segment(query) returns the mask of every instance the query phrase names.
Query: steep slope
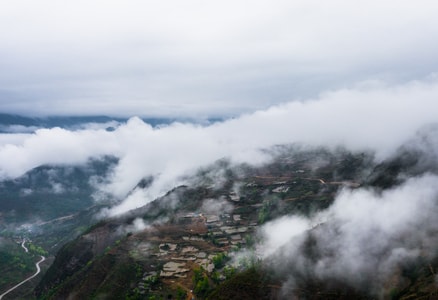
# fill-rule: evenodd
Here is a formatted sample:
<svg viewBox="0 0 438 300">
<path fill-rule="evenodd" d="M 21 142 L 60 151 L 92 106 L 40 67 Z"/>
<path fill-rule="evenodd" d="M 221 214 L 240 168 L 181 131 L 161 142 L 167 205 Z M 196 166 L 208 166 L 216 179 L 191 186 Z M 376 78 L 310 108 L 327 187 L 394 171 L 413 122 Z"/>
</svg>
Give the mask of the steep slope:
<svg viewBox="0 0 438 300">
<path fill-rule="evenodd" d="M 41 299 L 72 299 L 83 298 L 110 299 L 185 299 L 189 297 L 216 299 L 292 299 L 374 299 L 379 296 L 407 299 L 413 295 L 432 297 L 436 291 L 433 281 L 436 271 L 435 261 L 425 256 L 423 260 L 412 259 L 409 264 L 399 266 L 386 278 L 384 291 L 378 295 L 372 290 L 367 290 L 346 280 L 342 276 L 322 277 L 310 270 L 303 273 L 299 261 L 284 255 L 292 245 L 301 245 L 302 261 L 314 267 L 320 257 L 328 255 L 322 251 L 320 236 L 337 229 L 329 220 L 321 223 L 313 217 L 331 207 L 340 190 L 372 189 L 383 191 L 390 186 L 397 186 L 415 165 L 411 160 L 397 159 L 373 165 L 371 156 L 362 153 L 354 154 L 341 150 L 334 152 L 321 149 L 303 151 L 287 148 L 277 152 L 277 159 L 267 165 L 255 168 L 247 166 L 231 166 L 225 161 L 199 172 L 197 178 L 190 180 L 191 185 L 176 188 L 163 197 L 122 216 L 100 222 L 80 237 L 63 247 L 34 293 Z M 267 256 L 260 252 L 263 237 L 261 233 L 272 220 L 282 220 L 282 216 L 300 216 L 313 220 L 302 234 L 289 240 L 285 237 L 284 246 Z M 283 255 L 285 260 L 275 260 Z M 293 277 L 294 285 L 289 284 Z M 221 177 L 218 185 L 218 173 Z M 429 273 L 424 266 L 429 266 Z"/>
</svg>

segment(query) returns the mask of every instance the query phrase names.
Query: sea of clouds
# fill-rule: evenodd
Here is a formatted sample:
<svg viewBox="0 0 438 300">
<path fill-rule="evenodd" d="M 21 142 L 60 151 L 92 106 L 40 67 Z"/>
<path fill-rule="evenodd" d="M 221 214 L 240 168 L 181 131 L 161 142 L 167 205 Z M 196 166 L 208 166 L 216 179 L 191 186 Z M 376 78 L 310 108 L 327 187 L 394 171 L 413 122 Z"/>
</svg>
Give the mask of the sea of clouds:
<svg viewBox="0 0 438 300">
<path fill-rule="evenodd" d="M 92 126 L 74 130 L 62 128 L 42 128 L 30 133 L 0 133 L 0 175 L 2 179 L 19 177 L 37 166 L 54 164 L 65 165 L 85 164 L 89 159 L 110 156 L 118 157 L 118 162 L 106 179 L 97 187 L 122 202 L 113 208 L 110 214 L 117 214 L 143 205 L 161 195 L 181 182 L 182 177 L 219 159 L 226 158 L 232 162 L 258 164 L 268 161 L 271 157 L 264 150 L 276 145 L 291 144 L 332 147 L 342 146 L 355 151 L 374 151 L 377 160 L 388 158 L 402 145 L 407 143 L 426 128 L 433 126 L 438 121 L 438 80 L 431 78 L 423 81 L 415 81 L 399 85 L 362 86 L 323 93 L 319 97 L 305 101 L 293 101 L 231 119 L 207 125 L 177 122 L 167 125 L 153 127 L 136 116 L 119 125 L 112 132 L 100 127 Z M 140 180 L 151 175 L 154 179 L 149 189 L 132 191 Z M 426 151 L 435 151 L 433 146 Z"/>
</svg>

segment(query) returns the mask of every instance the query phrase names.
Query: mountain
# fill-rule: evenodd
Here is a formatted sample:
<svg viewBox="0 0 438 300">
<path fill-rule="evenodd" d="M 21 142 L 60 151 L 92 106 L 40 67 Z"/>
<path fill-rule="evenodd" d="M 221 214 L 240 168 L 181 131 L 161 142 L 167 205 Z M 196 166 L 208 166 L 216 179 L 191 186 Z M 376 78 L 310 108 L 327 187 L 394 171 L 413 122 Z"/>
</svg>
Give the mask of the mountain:
<svg viewBox="0 0 438 300">
<path fill-rule="evenodd" d="M 6 290 L 34 271 L 34 264 L 39 258 L 39 252 L 50 255 L 54 255 L 62 245 L 76 237 L 90 226 L 96 222 L 96 216 L 100 210 L 110 205 L 109 201 L 95 201 L 95 180 L 106 175 L 118 160 L 111 157 L 101 157 L 103 158 L 90 160 L 83 165 L 74 166 L 56 165 L 44 165 L 31 170 L 19 178 L 13 179 L 7 179 L 0 182 L 0 267 L 2 274 L 0 281 L 0 291 Z M 44 249 L 44 251 L 31 251 L 27 253 L 20 245 L 24 240 L 28 249 Z"/>
<path fill-rule="evenodd" d="M 127 121 L 126 118 L 103 116 L 59 116 L 37 117 L 30 117 L 18 115 L 0 113 L 0 133 L 32 132 L 39 128 L 49 128 L 58 127 L 70 129 L 80 129 L 90 124 L 98 124 L 105 125 L 108 130 L 113 130 L 116 125 Z M 175 122 L 184 122 L 208 124 L 220 121 L 223 119 L 217 118 L 210 118 L 202 120 L 183 118 L 171 118 L 145 117 L 141 119 L 146 123 L 154 127 Z"/>
<path fill-rule="evenodd" d="M 19 115 L 5 114 L 0 114 L 0 132 L 3 133 L 26 131 L 32 131 L 38 128 L 51 128 L 55 127 L 70 128 L 76 128 L 88 123 L 101 123 L 101 124 L 113 122 L 121 122 L 126 121 L 126 119 L 103 116 L 69 117 L 71 116 L 59 117 L 28 117 Z"/>
<path fill-rule="evenodd" d="M 102 157 L 102 158 L 89 160 L 86 164 L 77 166 L 49 165 L 40 166 L 15 179 L 6 179 L 0 182 L 0 197 L 2 201 L 0 208 L 0 212 L 5 222 L 0 222 L 0 226 L 13 223 L 23 223 L 37 220 L 43 222 L 68 214 L 75 213 L 89 206 L 93 205 L 94 202 L 92 198 L 95 188 L 92 183 L 92 178 L 98 178 L 107 174 L 117 161 L 114 157 Z"/>
<path fill-rule="evenodd" d="M 98 220 L 103 209 L 107 208 L 120 200 L 107 194 L 100 189 L 118 163 L 119 158 L 109 155 L 96 155 L 76 164 L 43 164 L 29 170 L 19 177 L 14 177 L 1 169 L 0 193 L 0 269 L 5 270 L 0 281 L 0 293 L 31 272 L 34 268 L 34 260 L 38 260 L 37 252 L 27 255 L 19 245 L 25 240 L 35 247 L 39 247 L 50 255 L 54 255 L 62 245 L 78 236 Z M 0 132 L 6 140 L 17 137 L 22 138 L 27 136 L 20 133 L 31 133 L 41 128 L 52 128 L 56 126 L 72 131 L 102 129 L 109 131 L 116 129 L 125 119 L 102 116 L 72 117 L 30 117 L 7 114 L 0 114 Z M 153 126 L 157 126 L 183 120 L 160 118 L 149 118 L 145 121 Z M 12 146 L 6 142 L 5 148 L 10 147 L 20 149 L 20 145 Z M 20 164 L 19 157 L 14 157 L 15 163 Z M 145 187 L 146 179 L 138 184 Z M 43 267 L 50 263 L 50 259 L 42 264 Z M 214 119 L 201 122 L 214 122 Z M 24 287 L 32 288 L 29 284 Z M 4 160 L 8 164 L 8 157 Z"/>
<path fill-rule="evenodd" d="M 303 150 L 292 148 L 283 148 L 273 162 L 257 168 L 246 165 L 234 166 L 224 160 L 199 172 L 189 185 L 178 187 L 145 206 L 118 217 L 103 220 L 63 247 L 35 290 L 38 299 L 182 299 L 190 298 L 203 299 L 431 299 L 437 295 L 436 281 L 438 268 L 437 253 L 437 234 L 434 221 L 425 239 L 418 238 L 409 255 L 402 254 L 410 249 L 411 235 L 405 236 L 409 231 L 398 231 L 392 235 L 386 235 L 381 247 L 375 245 L 373 240 L 362 240 L 360 236 L 347 236 L 350 231 L 357 234 L 357 220 L 345 216 L 346 221 L 336 215 L 336 204 L 345 193 L 351 193 L 352 198 L 367 192 L 382 199 L 403 189 L 404 184 L 409 184 L 409 178 L 437 172 L 436 167 L 419 166 L 417 154 L 402 149 L 396 157 L 377 163 L 368 153 L 352 153 L 339 149 L 333 152 L 323 149 Z M 350 237 L 351 244 L 361 240 L 362 253 L 372 253 L 362 265 L 360 256 L 341 256 L 351 245 L 347 243 L 335 244 L 336 239 Z M 361 224 L 375 229 L 365 232 L 379 238 L 380 220 L 367 222 L 373 215 L 365 215 Z M 295 235 L 289 235 L 304 221 L 308 222 L 305 229 Z M 271 250 L 265 240 L 274 240 L 282 245 Z M 378 264 L 386 266 L 383 272 L 366 266 L 374 266 L 373 259 Z M 286 233 L 279 235 L 280 240 L 275 240 L 276 232 L 287 228 Z M 346 258 L 353 261 L 352 266 L 344 266 Z M 336 263 L 329 268 L 325 265 L 331 261 Z M 382 202 L 382 211 L 387 203 Z M 413 233 L 420 229 L 411 228 Z"/>
</svg>

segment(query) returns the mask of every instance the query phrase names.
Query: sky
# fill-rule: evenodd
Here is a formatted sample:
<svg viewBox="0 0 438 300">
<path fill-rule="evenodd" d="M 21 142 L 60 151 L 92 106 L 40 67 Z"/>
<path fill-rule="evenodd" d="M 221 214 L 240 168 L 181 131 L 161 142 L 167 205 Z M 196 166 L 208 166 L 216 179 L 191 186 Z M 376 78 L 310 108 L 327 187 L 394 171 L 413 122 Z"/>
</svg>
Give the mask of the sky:
<svg viewBox="0 0 438 300">
<path fill-rule="evenodd" d="M 291 102 L 306 102 L 328 92 L 374 85 L 398 85 L 418 81 L 426 81 L 435 76 L 438 65 L 438 21 L 435 13 L 438 8 L 436 1 L 347 1 L 343 0 L 319 1 L 244 1 L 240 0 L 208 1 L 193 0 L 175 1 L 56 1 L 4 0 L 0 5 L 0 112 L 37 116 L 58 115 L 84 115 L 194 117 L 234 117 Z"/>
</svg>

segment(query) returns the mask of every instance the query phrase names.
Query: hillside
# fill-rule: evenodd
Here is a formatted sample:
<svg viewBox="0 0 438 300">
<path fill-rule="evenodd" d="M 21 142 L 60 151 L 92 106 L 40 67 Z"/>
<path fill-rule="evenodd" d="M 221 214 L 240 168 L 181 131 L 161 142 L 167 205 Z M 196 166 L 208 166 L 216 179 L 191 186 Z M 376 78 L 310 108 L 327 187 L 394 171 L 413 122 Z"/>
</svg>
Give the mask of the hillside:
<svg viewBox="0 0 438 300">
<path fill-rule="evenodd" d="M 92 198 L 95 190 L 91 179 L 105 175 L 114 163 L 114 158 L 107 157 L 101 159 L 91 160 L 83 166 L 69 166 L 57 165 L 37 167 L 18 178 L 0 181 L 0 268 L 2 272 L 0 283 L 0 291 L 4 291 L 35 271 L 35 262 L 39 259 L 39 255 L 28 255 L 20 245 L 24 239 L 27 244 L 43 249 L 45 254 L 53 255 L 67 242 L 72 240 L 89 227 L 96 222 L 96 214 L 109 204 L 105 201 L 97 202 Z M 32 285 L 28 284 L 22 287 L 32 289 Z M 44 269 L 51 259 L 43 264 Z M 37 282 L 35 280 L 31 282 L 35 286 Z"/>
<path fill-rule="evenodd" d="M 325 150 L 299 151 L 289 149 L 283 152 L 274 162 L 261 167 L 233 166 L 224 161 L 209 169 L 201 170 L 191 186 L 181 186 L 146 206 L 133 211 L 121 217 L 103 221 L 75 240 L 63 247 L 35 292 L 41 299 L 58 299 L 94 297 L 98 299 L 184 299 L 189 296 L 201 299 L 264 299 L 296 297 L 306 299 L 373 299 L 377 296 L 374 290 L 367 290 L 341 278 L 319 278 L 310 272 L 302 273 L 293 260 L 285 260 L 278 265 L 277 258 L 283 255 L 281 249 L 262 260 L 259 247 L 261 229 L 271 221 L 286 215 L 311 216 L 330 207 L 341 189 L 353 190 L 365 187 L 383 190 L 400 184 L 401 178 L 413 170 L 420 172 L 407 154 L 373 166 L 372 157 L 364 153 L 353 154 L 340 150 L 334 153 Z M 379 295 L 384 298 L 410 299 L 436 295 L 435 276 L 437 269 L 436 259 L 431 260 L 421 255 L 393 269 L 391 275 L 384 278 L 384 288 Z M 310 262 L 322 255 L 316 237 L 328 228 L 332 230 L 329 223 L 314 223 L 301 235 L 304 258 Z M 211 173 L 222 173 L 221 184 L 213 184 Z M 292 273 L 295 283 L 292 290 L 286 289 Z M 363 274 L 365 284 L 367 274 Z"/>
</svg>

